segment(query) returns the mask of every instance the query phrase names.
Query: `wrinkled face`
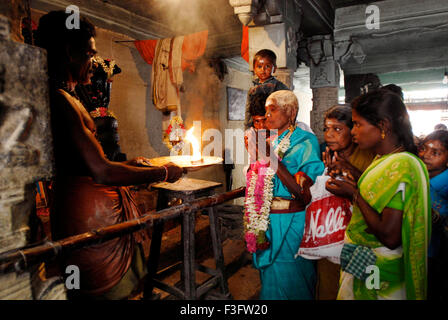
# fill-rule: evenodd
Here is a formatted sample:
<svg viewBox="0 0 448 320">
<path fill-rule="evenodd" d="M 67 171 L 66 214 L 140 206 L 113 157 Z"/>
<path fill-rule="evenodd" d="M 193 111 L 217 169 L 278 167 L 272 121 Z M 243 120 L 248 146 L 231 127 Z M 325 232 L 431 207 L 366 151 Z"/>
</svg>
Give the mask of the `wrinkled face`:
<svg viewBox="0 0 448 320">
<path fill-rule="evenodd" d="M 440 173 L 446 169 L 448 165 L 448 150 L 444 147 L 440 141 L 436 140 L 429 140 L 423 144 L 419 151 L 419 156 L 423 161 L 426 164 L 430 177 L 432 177 Z"/>
<path fill-rule="evenodd" d="M 339 151 L 344 150 L 349 147 L 352 143 L 352 139 L 351 132 L 350 128 L 342 122 L 336 119 L 332 118 L 326 118 L 324 125 L 324 138 L 326 143 L 330 150 L 335 151 Z"/>
<path fill-rule="evenodd" d="M 276 104 L 272 100 L 268 100 L 266 107 L 266 120 L 265 124 L 267 129 L 273 130 L 274 129 L 278 129 L 278 133 L 279 135 L 289 127 L 291 121 L 289 116 L 285 110 Z"/>
<path fill-rule="evenodd" d="M 275 72 L 275 67 L 271 60 L 268 58 L 261 57 L 257 58 L 254 64 L 254 72 L 258 78 L 261 83 L 265 82 L 268 78 L 270 78 L 273 72 Z"/>
<path fill-rule="evenodd" d="M 382 141 L 380 128 L 377 127 L 371 124 L 364 118 L 359 115 L 356 110 L 352 110 L 352 115 L 353 127 L 351 131 L 353 138 L 353 142 L 357 143 L 361 149 L 375 149 Z"/>
<path fill-rule="evenodd" d="M 253 124 L 254 128 L 257 130 L 261 129 L 265 129 L 265 123 L 266 117 L 264 116 L 260 116 L 256 115 L 258 116 L 252 116 Z"/>
<path fill-rule="evenodd" d="M 72 48 L 70 52 L 71 56 L 70 69 L 73 80 L 80 84 L 86 84 L 90 83 L 90 79 L 92 75 L 92 59 L 97 52 L 96 49 L 95 40 L 92 36 L 83 46 Z"/>
</svg>

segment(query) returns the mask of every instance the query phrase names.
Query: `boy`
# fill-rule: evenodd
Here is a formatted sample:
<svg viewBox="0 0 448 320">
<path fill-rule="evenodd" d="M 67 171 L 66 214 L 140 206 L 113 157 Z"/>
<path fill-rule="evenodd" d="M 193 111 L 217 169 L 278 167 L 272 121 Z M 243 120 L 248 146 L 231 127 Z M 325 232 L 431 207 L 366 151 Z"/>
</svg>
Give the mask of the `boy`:
<svg viewBox="0 0 448 320">
<path fill-rule="evenodd" d="M 256 53 L 253 59 L 253 68 L 256 78 L 253 82 L 254 86 L 249 90 L 247 98 L 245 116 L 245 130 L 246 130 L 253 126 L 253 121 L 250 112 L 250 106 L 257 98 L 260 92 L 267 94 L 266 97 L 274 91 L 283 90 L 290 90 L 287 86 L 273 76 L 272 75 L 276 69 L 276 56 L 274 52 L 268 49 L 262 49 Z M 260 103 L 264 106 L 265 101 Z"/>
</svg>

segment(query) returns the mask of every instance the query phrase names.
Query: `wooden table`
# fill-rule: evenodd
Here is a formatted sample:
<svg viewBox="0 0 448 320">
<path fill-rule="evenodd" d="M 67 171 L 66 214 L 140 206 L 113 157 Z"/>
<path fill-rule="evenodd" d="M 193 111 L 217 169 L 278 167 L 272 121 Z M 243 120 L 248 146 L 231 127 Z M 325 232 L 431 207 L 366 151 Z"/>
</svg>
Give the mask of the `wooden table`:
<svg viewBox="0 0 448 320">
<path fill-rule="evenodd" d="M 219 285 L 221 292 L 220 298 L 229 299 L 230 295 L 228 288 L 227 281 L 224 274 L 224 261 L 220 236 L 220 232 L 217 217 L 217 213 L 214 207 L 210 207 L 206 209 L 209 217 L 210 231 L 214 257 L 216 264 L 216 269 L 212 269 L 196 264 L 195 257 L 195 216 L 196 212 L 190 212 L 182 216 L 182 233 L 183 259 L 181 265 L 181 281 L 183 288 L 174 287 L 162 282 L 157 279 L 157 271 L 160 254 L 161 242 L 164 226 L 164 222 L 156 223 L 153 228 L 150 252 L 148 263 L 148 275 L 145 287 L 145 298 L 151 297 L 153 288 L 156 287 L 173 295 L 181 299 L 189 300 L 198 299 L 210 290 Z M 186 178 L 183 178 L 173 183 L 169 183 L 165 182 L 152 185 L 152 188 L 157 189 L 159 194 L 158 201 L 157 210 L 161 210 L 168 207 L 187 203 L 196 199 L 213 195 L 216 188 L 221 186 L 221 183 L 203 180 Z M 196 270 L 210 274 L 212 277 L 199 287 L 196 283 Z"/>
</svg>

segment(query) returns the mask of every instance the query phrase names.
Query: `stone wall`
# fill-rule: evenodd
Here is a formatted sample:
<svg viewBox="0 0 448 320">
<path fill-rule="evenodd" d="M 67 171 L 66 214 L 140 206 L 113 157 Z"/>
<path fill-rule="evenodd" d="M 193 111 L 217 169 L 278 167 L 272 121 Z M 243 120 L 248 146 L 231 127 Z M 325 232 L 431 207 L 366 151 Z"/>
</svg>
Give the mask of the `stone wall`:
<svg viewBox="0 0 448 320">
<path fill-rule="evenodd" d="M 5 31 L 0 34 L 0 184 L 0 253 L 30 244 L 31 229 L 30 222 L 34 215 L 35 199 L 35 181 L 51 179 L 53 173 L 52 137 L 50 129 L 48 91 L 46 60 L 46 53 L 38 48 L 10 40 L 8 19 L 0 15 L 0 30 Z M 41 294 L 35 290 L 37 286 L 30 284 L 37 274 L 32 269 L 28 269 L 21 273 L 0 274 L 0 299 L 32 299 Z"/>
</svg>

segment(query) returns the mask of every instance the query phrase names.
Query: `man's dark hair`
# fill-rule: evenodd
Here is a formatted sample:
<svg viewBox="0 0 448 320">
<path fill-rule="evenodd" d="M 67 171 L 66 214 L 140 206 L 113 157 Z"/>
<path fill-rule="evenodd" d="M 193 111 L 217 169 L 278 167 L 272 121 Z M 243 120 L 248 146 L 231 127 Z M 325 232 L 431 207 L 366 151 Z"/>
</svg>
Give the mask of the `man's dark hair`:
<svg viewBox="0 0 448 320">
<path fill-rule="evenodd" d="M 404 100 L 404 95 L 401 87 L 394 84 L 390 84 L 383 86 L 380 88 L 388 90 L 395 93 L 396 94 L 400 96 L 401 100 Z"/>
<path fill-rule="evenodd" d="M 260 58 L 267 58 L 271 61 L 274 66 L 276 66 L 276 54 L 271 50 L 267 49 L 263 49 L 261 50 L 260 50 L 254 55 L 253 60 L 253 65 L 255 65 L 256 60 Z"/>
<path fill-rule="evenodd" d="M 436 125 L 435 124 L 434 130 L 448 130 L 447 126 L 444 124 L 440 123 Z"/>
<path fill-rule="evenodd" d="M 263 86 L 258 86 L 252 89 L 254 90 L 248 95 L 249 106 L 249 110 L 250 116 L 264 116 L 266 112 L 265 107 L 266 101 L 268 97 L 272 92 L 271 87 Z"/>
<path fill-rule="evenodd" d="M 66 62 L 68 58 L 66 48 L 67 44 L 68 45 L 74 48 L 81 47 L 85 45 L 89 39 L 96 36 L 95 27 L 88 19 L 80 16 L 79 28 L 68 29 L 65 22 L 70 18 L 71 14 L 61 10 L 59 11 L 52 11 L 40 18 L 38 28 L 35 35 L 35 44 L 38 46 L 47 50 L 49 74 L 52 75 L 58 71 L 57 69 L 61 63 Z"/>
</svg>

